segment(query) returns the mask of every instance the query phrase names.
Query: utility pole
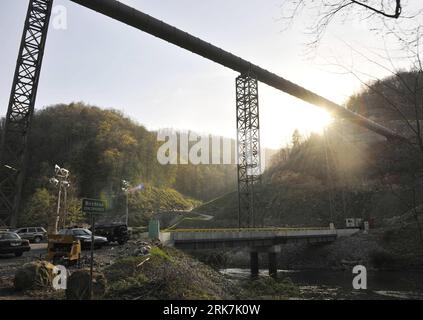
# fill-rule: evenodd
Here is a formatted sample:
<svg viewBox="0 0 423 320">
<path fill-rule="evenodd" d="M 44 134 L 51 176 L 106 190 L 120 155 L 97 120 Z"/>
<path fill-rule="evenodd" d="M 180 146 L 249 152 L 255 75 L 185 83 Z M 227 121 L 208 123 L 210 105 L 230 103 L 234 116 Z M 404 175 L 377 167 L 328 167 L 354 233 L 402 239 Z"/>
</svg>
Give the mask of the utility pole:
<svg viewBox="0 0 423 320">
<path fill-rule="evenodd" d="M 54 231 L 55 235 L 56 234 L 58 233 L 58 229 L 60 214 L 60 209 L 61 191 L 61 184 L 59 181 L 58 194 L 58 199 L 56 215 Z"/>
<path fill-rule="evenodd" d="M 91 211 L 91 236 L 90 255 L 90 273 L 89 292 L 89 299 L 92 300 L 93 298 L 93 274 L 94 256 L 94 247 L 95 236 L 94 238 L 95 230 L 95 224 L 94 215 Z"/>
<path fill-rule="evenodd" d="M 62 228 L 65 228 L 66 226 L 67 211 L 67 190 L 70 185 L 69 182 L 67 185 L 63 184 L 64 194 L 64 210 L 63 223 Z"/>
</svg>

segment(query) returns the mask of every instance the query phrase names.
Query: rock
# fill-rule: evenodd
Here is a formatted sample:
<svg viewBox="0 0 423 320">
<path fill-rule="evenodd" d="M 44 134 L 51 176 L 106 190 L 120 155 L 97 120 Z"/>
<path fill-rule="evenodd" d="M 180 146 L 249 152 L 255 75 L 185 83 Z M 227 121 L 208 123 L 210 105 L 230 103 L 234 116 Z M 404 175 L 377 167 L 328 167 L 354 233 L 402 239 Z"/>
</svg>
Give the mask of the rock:
<svg viewBox="0 0 423 320">
<path fill-rule="evenodd" d="M 90 269 L 84 269 L 82 270 L 78 270 L 72 273 L 68 279 L 66 293 L 66 298 L 69 300 L 89 300 Z M 93 272 L 93 299 L 101 299 L 105 294 L 107 285 L 105 276 L 101 273 L 97 272 Z"/>
<path fill-rule="evenodd" d="M 15 289 L 19 291 L 44 288 L 51 287 L 53 278 L 53 271 L 54 265 L 46 261 L 36 261 L 29 263 L 25 264 L 22 268 L 18 269 L 15 275 L 14 281 L 14 285 Z"/>
<path fill-rule="evenodd" d="M 133 255 L 138 256 L 144 255 L 148 255 L 151 249 L 151 247 L 149 246 L 143 246 L 143 247 L 135 249 Z"/>
</svg>

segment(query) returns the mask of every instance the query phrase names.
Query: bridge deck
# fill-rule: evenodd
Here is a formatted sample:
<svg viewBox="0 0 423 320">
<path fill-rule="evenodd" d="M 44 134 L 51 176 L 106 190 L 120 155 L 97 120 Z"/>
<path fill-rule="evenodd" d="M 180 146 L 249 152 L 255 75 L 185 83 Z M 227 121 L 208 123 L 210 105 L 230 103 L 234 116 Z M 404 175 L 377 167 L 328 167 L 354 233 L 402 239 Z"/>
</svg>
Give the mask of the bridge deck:
<svg viewBox="0 0 423 320">
<path fill-rule="evenodd" d="M 260 228 L 238 229 L 185 229 L 165 230 L 160 233 L 160 237 L 163 242 L 167 244 L 182 248 L 191 249 L 206 249 L 232 247 L 270 247 L 290 242 L 298 242 L 300 241 L 312 243 L 333 241 L 339 236 L 339 230 L 326 228 Z"/>
</svg>

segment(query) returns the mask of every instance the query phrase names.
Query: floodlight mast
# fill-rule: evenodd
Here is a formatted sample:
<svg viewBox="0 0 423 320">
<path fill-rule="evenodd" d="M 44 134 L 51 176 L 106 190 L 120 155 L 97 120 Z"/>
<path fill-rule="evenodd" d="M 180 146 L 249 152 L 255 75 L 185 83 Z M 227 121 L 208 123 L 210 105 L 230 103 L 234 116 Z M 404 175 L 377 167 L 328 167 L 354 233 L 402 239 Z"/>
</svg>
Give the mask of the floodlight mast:
<svg viewBox="0 0 423 320">
<path fill-rule="evenodd" d="M 62 168 L 56 164 L 54 168 L 55 176 L 50 178 L 49 180 L 51 184 L 58 188 L 58 198 L 56 216 L 55 222 L 52 231 L 49 224 L 49 232 L 54 232 L 52 233 L 57 234 L 59 228 L 61 205 L 61 199 L 62 189 L 64 192 L 64 212 L 62 222 L 62 227 L 64 228 L 66 227 L 67 209 L 67 190 L 70 186 L 70 182 L 65 179 L 68 179 L 70 173 L 68 169 Z"/>
</svg>

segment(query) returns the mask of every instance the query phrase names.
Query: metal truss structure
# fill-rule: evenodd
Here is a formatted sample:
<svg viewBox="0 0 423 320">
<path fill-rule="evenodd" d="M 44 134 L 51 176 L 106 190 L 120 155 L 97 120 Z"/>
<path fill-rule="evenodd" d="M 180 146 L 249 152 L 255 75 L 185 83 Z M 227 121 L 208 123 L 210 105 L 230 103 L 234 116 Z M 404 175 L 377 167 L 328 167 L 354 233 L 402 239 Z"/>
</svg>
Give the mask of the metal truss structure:
<svg viewBox="0 0 423 320">
<path fill-rule="evenodd" d="M 246 227 L 255 227 L 257 223 L 259 203 L 257 188 L 261 182 L 260 134 L 259 113 L 258 86 L 258 82 L 255 76 L 251 73 L 247 73 L 236 78 L 236 98 L 237 132 L 238 186 L 238 199 L 239 203 L 238 212 L 238 220 L 239 228 Z"/>
<path fill-rule="evenodd" d="M 53 4 L 53 0 L 30 0 L 18 57 L 11 93 L 1 141 L 0 158 L 0 224 L 11 226 L 16 226 L 21 195 L 25 172 L 28 137 L 33 114 L 44 51 Z"/>
</svg>

